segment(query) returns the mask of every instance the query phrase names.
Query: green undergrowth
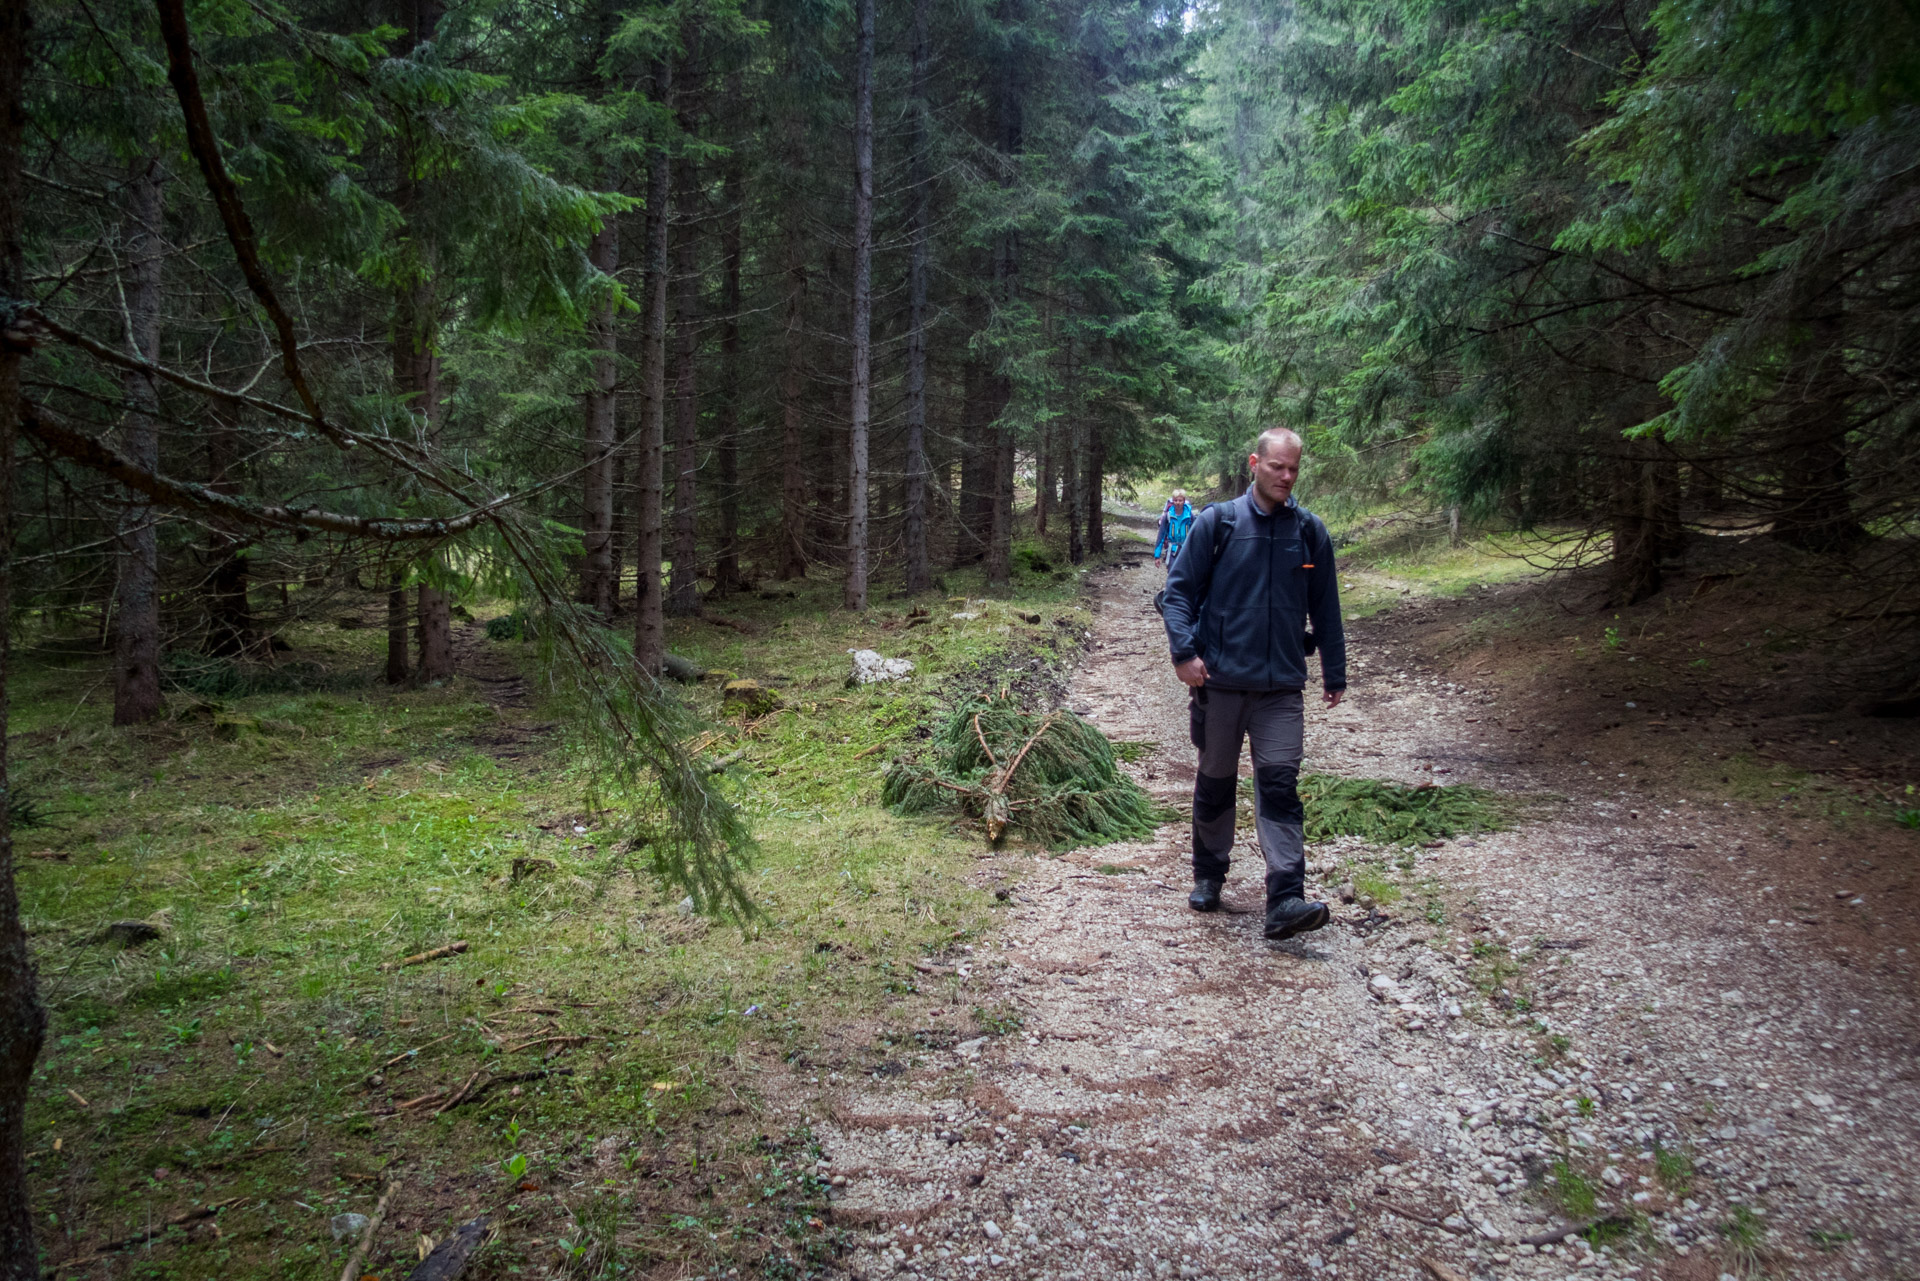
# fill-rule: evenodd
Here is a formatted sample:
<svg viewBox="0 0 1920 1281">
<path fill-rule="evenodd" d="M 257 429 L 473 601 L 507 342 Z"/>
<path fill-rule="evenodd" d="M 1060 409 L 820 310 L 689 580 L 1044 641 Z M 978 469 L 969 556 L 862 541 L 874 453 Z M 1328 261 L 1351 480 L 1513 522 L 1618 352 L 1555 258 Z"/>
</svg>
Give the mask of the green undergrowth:
<svg viewBox="0 0 1920 1281">
<path fill-rule="evenodd" d="M 1009 596 L 987 601 L 976 578 L 950 574 L 946 592 L 845 613 L 835 580 L 767 585 L 670 624 L 670 645 L 715 675 L 679 690 L 709 725 L 685 746 L 721 766 L 757 840 L 746 876 L 757 914 L 747 922 L 704 919 L 655 879 L 580 760 L 569 724 L 541 707 L 533 644 L 481 602 L 455 644 L 467 674 L 434 689 L 379 684 L 382 596 L 344 597 L 288 635 L 284 662 L 313 663 L 328 688 L 264 688 L 243 670 L 214 693 L 175 688 L 167 721 L 131 731 L 109 725 L 105 656 L 52 645 L 16 673 L 12 727 L 20 782 L 52 825 L 20 833 L 19 885 L 52 1025 L 32 1090 L 27 1161 L 48 1265 L 90 1254 L 201 1206 L 221 1205 L 217 1220 L 168 1227 L 138 1253 L 139 1275 L 170 1278 L 336 1275 L 346 1252 L 328 1230 L 333 1214 L 369 1212 L 389 1175 L 401 1188 L 368 1272 L 400 1276 L 416 1242 L 486 1210 L 501 1230 L 478 1275 L 573 1271 L 553 1242 L 589 1246 L 603 1275 L 739 1267 L 743 1276 L 810 1276 L 838 1248 L 805 1130 L 784 1131 L 761 1112 L 763 1095 L 899 1064 L 905 1046 L 1004 1030 L 1004 1012 L 976 1013 L 955 978 L 928 979 L 913 963 L 958 952 L 990 927 L 997 907 L 975 832 L 881 808 L 882 764 L 934 724 L 951 684 L 1018 697 L 1058 680 L 1089 625 L 1076 574 L 1029 555 Z M 752 721 L 722 713 L 721 676 L 754 678 L 778 696 L 779 708 Z M 849 688 L 850 648 L 913 660 L 910 681 Z M 127 949 L 100 940 L 111 922 L 139 920 L 159 937 Z M 412 965 L 405 958 L 459 942 L 464 950 Z M 469 1082 L 481 1095 L 439 1113 Z"/>
</svg>

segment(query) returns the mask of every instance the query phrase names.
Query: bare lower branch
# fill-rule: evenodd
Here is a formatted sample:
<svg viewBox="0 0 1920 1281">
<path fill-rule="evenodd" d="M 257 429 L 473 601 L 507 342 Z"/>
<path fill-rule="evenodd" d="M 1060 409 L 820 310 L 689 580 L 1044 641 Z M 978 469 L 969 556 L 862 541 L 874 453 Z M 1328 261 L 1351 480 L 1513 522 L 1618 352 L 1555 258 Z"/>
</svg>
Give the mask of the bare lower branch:
<svg viewBox="0 0 1920 1281">
<path fill-rule="evenodd" d="M 518 498 L 509 494 L 455 516 L 443 518 L 397 519 L 357 517 L 312 507 L 298 508 L 258 502 L 146 470 L 101 440 L 51 420 L 43 406 L 21 401 L 20 431 L 77 464 L 109 477 L 159 504 L 179 510 L 198 512 L 230 525 L 252 528 L 306 529 L 388 543 L 437 541 L 461 534 L 495 518 Z"/>
</svg>

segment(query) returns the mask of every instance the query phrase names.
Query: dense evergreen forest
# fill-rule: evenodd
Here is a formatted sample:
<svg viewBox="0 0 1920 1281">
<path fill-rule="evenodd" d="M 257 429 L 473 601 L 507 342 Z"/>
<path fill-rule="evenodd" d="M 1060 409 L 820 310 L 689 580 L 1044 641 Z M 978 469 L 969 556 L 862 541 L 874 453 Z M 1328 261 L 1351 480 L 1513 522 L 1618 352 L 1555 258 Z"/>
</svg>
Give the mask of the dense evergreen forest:
<svg viewBox="0 0 1920 1281">
<path fill-rule="evenodd" d="M 1542 531 L 1544 554 L 1605 571 L 1610 603 L 1643 601 L 1702 533 L 1757 533 L 1848 574 L 1859 609 L 1891 626 L 1914 615 L 1920 220 L 1920 28 L 1907 4 L 1754 0 L 696 0 L 660 3 L 15 1 L 0 28 L 0 416 L 7 559 L 0 609 L 17 635 L 90 635 L 111 652 L 114 724 L 160 718 L 172 686 L 273 661 L 278 634 L 353 597 L 385 598 L 387 683 L 435 683 L 454 674 L 453 618 L 474 598 L 507 599 L 603 764 L 665 816 L 657 869 L 708 904 L 727 905 L 744 820 L 684 754 L 665 621 L 801 579 L 832 579 L 850 611 L 927 592 L 969 566 L 995 591 L 1056 542 L 1072 565 L 1105 550 L 1108 497 L 1146 475 L 1184 470 L 1235 493 L 1253 434 L 1285 422 L 1308 438 L 1308 502 Z M 39 1276 L 22 1161 L 25 1096 L 45 1027 L 0 830 L 0 1276 Z M 1884 697 L 1912 702 L 1920 668 L 1881 672 Z"/>
</svg>

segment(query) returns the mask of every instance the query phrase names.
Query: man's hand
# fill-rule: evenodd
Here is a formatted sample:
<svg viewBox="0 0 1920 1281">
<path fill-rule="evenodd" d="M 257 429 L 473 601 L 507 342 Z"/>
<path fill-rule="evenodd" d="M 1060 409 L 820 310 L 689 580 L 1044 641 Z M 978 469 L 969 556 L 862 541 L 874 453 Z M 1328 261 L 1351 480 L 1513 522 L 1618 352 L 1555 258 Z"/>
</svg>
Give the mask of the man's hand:
<svg viewBox="0 0 1920 1281">
<path fill-rule="evenodd" d="M 1324 691 L 1323 701 L 1328 710 L 1338 707 L 1344 698 L 1345 689 Z"/>
<path fill-rule="evenodd" d="M 1196 656 L 1175 665 L 1176 676 L 1186 685 L 1197 688 L 1205 684 L 1208 674 L 1203 658 Z"/>
</svg>

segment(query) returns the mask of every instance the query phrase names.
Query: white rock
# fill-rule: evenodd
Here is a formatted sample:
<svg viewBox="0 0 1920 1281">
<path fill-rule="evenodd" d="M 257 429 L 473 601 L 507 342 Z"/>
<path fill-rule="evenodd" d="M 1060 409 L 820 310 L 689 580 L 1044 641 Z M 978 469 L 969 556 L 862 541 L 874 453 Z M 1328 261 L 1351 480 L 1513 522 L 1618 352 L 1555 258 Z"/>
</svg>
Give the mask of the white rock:
<svg viewBox="0 0 1920 1281">
<path fill-rule="evenodd" d="M 1834 1095 L 1820 1092 L 1808 1092 L 1804 1095 L 1808 1103 L 1815 1108 L 1824 1109 L 1832 1108 L 1835 1102 Z"/>
<path fill-rule="evenodd" d="M 677 905 L 676 910 L 678 914 L 684 917 L 689 916 L 693 913 L 695 905 L 692 896 L 687 896 Z"/>
<path fill-rule="evenodd" d="M 898 658 L 885 658 L 873 649 L 847 650 L 853 656 L 852 681 L 859 685 L 897 680 L 907 676 L 913 672 L 914 664 L 909 660 Z"/>
<path fill-rule="evenodd" d="M 1609 1165 L 1602 1170 L 1601 1177 L 1603 1182 L 1612 1187 L 1618 1187 L 1625 1181 L 1624 1177 L 1616 1167 Z"/>
<path fill-rule="evenodd" d="M 996 1222 L 989 1220 L 983 1224 L 983 1233 L 989 1241 L 996 1241 L 1002 1238 L 1003 1234 Z"/>
<path fill-rule="evenodd" d="M 981 1037 L 957 1043 L 954 1047 L 955 1051 L 963 1057 L 969 1058 L 978 1057 L 982 1050 L 987 1038 Z"/>
<path fill-rule="evenodd" d="M 1721 992 L 1720 997 L 1721 1003 L 1729 1005 L 1740 1005 L 1745 1003 L 1744 993 L 1737 989 Z"/>
<path fill-rule="evenodd" d="M 330 1225 L 332 1234 L 336 1241 L 356 1240 L 364 1231 L 369 1221 L 366 1216 L 356 1213 L 342 1213 L 332 1217 Z"/>
</svg>

